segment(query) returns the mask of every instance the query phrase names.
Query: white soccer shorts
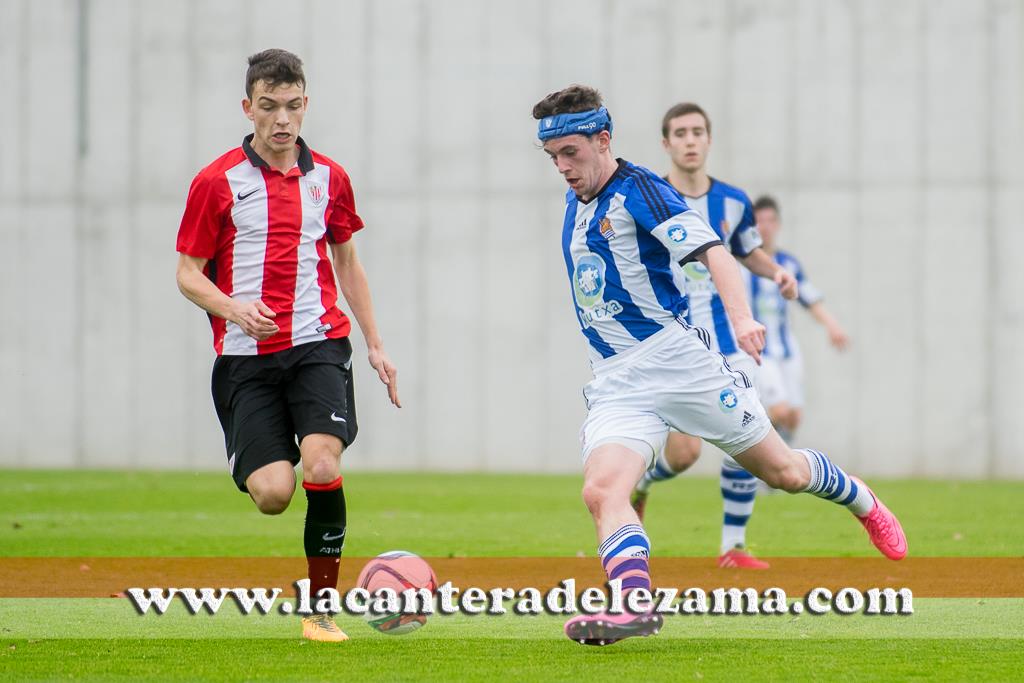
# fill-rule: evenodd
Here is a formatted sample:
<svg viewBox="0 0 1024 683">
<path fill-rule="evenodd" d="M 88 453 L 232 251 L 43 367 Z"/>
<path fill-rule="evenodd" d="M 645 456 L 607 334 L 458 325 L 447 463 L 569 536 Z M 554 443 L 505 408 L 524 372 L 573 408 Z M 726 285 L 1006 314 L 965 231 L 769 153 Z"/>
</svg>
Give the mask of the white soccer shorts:
<svg viewBox="0 0 1024 683">
<path fill-rule="evenodd" d="M 581 430 L 581 442 L 584 462 L 596 447 L 606 443 L 641 441 L 650 446 L 650 451 L 642 454 L 650 467 L 656 454 L 662 450 L 670 428 L 700 437 L 731 455 L 742 453 L 765 438 L 771 426 L 751 381 L 724 361 L 720 353 L 709 350 L 702 340 L 697 329 L 681 325 L 672 325 L 626 351 L 594 364 L 595 378 L 583 389 L 589 412 Z"/>
<path fill-rule="evenodd" d="M 804 404 L 803 381 L 803 368 L 802 359 L 798 356 L 793 356 L 787 359 L 769 358 L 763 359 L 758 382 L 758 389 L 765 407 L 769 407 L 783 403 L 787 404 L 792 407 L 801 408 Z"/>
</svg>

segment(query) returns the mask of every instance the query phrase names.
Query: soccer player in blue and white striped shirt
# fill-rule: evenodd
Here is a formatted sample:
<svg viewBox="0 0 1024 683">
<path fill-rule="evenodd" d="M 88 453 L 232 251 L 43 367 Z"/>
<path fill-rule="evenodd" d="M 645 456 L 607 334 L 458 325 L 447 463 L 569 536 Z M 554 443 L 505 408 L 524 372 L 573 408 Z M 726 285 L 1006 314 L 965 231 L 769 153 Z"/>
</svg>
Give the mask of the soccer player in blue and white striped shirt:
<svg viewBox="0 0 1024 683">
<path fill-rule="evenodd" d="M 758 391 L 774 427 L 788 443 L 801 421 L 804 401 L 803 382 L 803 361 L 798 341 L 792 333 L 788 315 L 788 303 L 781 295 L 777 285 L 772 281 L 749 274 L 748 279 L 752 309 L 755 319 L 766 326 L 766 337 L 758 383 Z M 771 197 L 762 195 L 754 203 L 755 219 L 763 240 L 763 248 L 777 263 L 795 276 L 798 286 L 798 301 L 826 331 L 833 346 L 842 352 L 850 341 L 845 331 L 823 303 L 823 295 L 808 279 L 799 261 L 790 253 L 777 247 L 777 237 L 781 227 L 778 203 Z"/>
<path fill-rule="evenodd" d="M 769 485 L 794 493 L 807 492 L 845 506 L 862 522 L 876 548 L 894 560 L 906 554 L 906 540 L 899 523 L 863 482 L 851 477 L 819 451 L 790 449 L 771 426 L 755 391 L 740 373 L 730 370 L 721 354 L 710 349 L 700 331 L 686 323 L 687 299 L 673 284 L 671 263 L 702 262 L 714 279 L 739 347 L 757 359 L 764 344 L 764 328 L 753 319 L 735 261 L 706 221 L 688 206 L 671 186 L 649 170 L 613 157 L 610 147 L 613 122 L 596 89 L 572 85 L 541 100 L 533 110 L 543 148 L 569 186 L 562 232 L 562 247 L 577 319 L 588 344 L 594 378 L 584 389 L 589 412 L 581 431 L 584 466 L 583 498 L 594 519 L 602 564 L 610 581 L 621 581 L 627 611 L 575 616 L 564 625 L 567 636 L 582 643 L 604 645 L 626 637 L 655 634 L 663 621 L 644 597 L 651 587 L 648 565 L 650 542 L 630 502 L 631 491 L 664 445 L 669 429 L 697 435 L 716 445 Z"/>
<path fill-rule="evenodd" d="M 705 166 L 711 144 L 711 122 L 705 111 L 695 103 L 681 103 L 669 108 L 662 120 L 663 146 L 672 160 L 667 180 L 684 198 L 687 204 L 703 216 L 749 273 L 763 277 L 788 299 L 797 296 L 796 279 L 766 253 L 756 226 L 751 201 L 744 191 L 709 175 Z M 741 372 L 759 388 L 759 372 L 754 359 L 740 348 L 714 279 L 700 262 L 691 262 L 682 267 L 673 267 L 676 284 L 689 298 L 688 322 L 703 331 L 712 349 L 722 353 L 731 368 Z M 723 506 L 719 567 L 766 569 L 769 565 L 751 555 L 746 548 L 746 526 L 753 512 L 757 489 L 757 479 L 726 454 L 721 465 L 720 484 Z M 649 490 L 653 483 L 673 478 L 693 464 L 701 453 L 701 440 L 694 435 L 672 432 L 654 466 L 639 483 L 631 501 L 639 516 L 643 517 Z"/>
</svg>

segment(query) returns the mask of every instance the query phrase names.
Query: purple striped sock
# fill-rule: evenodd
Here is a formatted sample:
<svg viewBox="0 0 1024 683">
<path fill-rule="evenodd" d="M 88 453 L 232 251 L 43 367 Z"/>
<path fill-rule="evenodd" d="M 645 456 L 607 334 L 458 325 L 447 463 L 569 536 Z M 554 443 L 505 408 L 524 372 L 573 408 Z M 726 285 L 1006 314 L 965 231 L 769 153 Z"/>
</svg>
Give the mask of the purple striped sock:
<svg viewBox="0 0 1024 683">
<path fill-rule="evenodd" d="M 641 587 L 650 590 L 651 586 L 648 560 L 650 552 L 650 542 L 642 526 L 635 524 L 628 524 L 615 531 L 599 546 L 599 553 L 609 581 L 621 578 L 623 591 Z"/>
</svg>

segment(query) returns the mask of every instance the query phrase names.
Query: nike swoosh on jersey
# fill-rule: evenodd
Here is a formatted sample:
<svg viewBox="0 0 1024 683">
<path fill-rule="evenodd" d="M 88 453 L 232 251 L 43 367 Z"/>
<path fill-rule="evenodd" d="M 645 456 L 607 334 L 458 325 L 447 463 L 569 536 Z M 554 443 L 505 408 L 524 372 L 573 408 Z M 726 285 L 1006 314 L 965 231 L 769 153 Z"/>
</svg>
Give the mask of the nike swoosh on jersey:
<svg viewBox="0 0 1024 683">
<path fill-rule="evenodd" d="M 345 423 L 346 419 L 342 417 L 338 417 L 333 411 L 330 417 L 332 421 L 341 423 Z"/>
<path fill-rule="evenodd" d="M 237 201 L 242 201 L 246 199 L 259 191 L 259 188 L 256 188 L 247 193 L 243 195 L 241 191 L 238 192 L 237 197 Z"/>
</svg>

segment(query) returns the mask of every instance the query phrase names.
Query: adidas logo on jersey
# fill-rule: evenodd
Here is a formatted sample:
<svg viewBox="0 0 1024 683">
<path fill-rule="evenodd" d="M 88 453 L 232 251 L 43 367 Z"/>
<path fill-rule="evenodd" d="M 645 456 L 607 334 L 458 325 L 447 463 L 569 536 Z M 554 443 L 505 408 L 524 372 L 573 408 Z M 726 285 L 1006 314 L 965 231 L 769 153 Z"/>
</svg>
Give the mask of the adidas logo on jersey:
<svg viewBox="0 0 1024 683">
<path fill-rule="evenodd" d="M 742 417 L 741 426 L 745 427 L 755 420 L 755 417 L 745 410 Z"/>
</svg>

